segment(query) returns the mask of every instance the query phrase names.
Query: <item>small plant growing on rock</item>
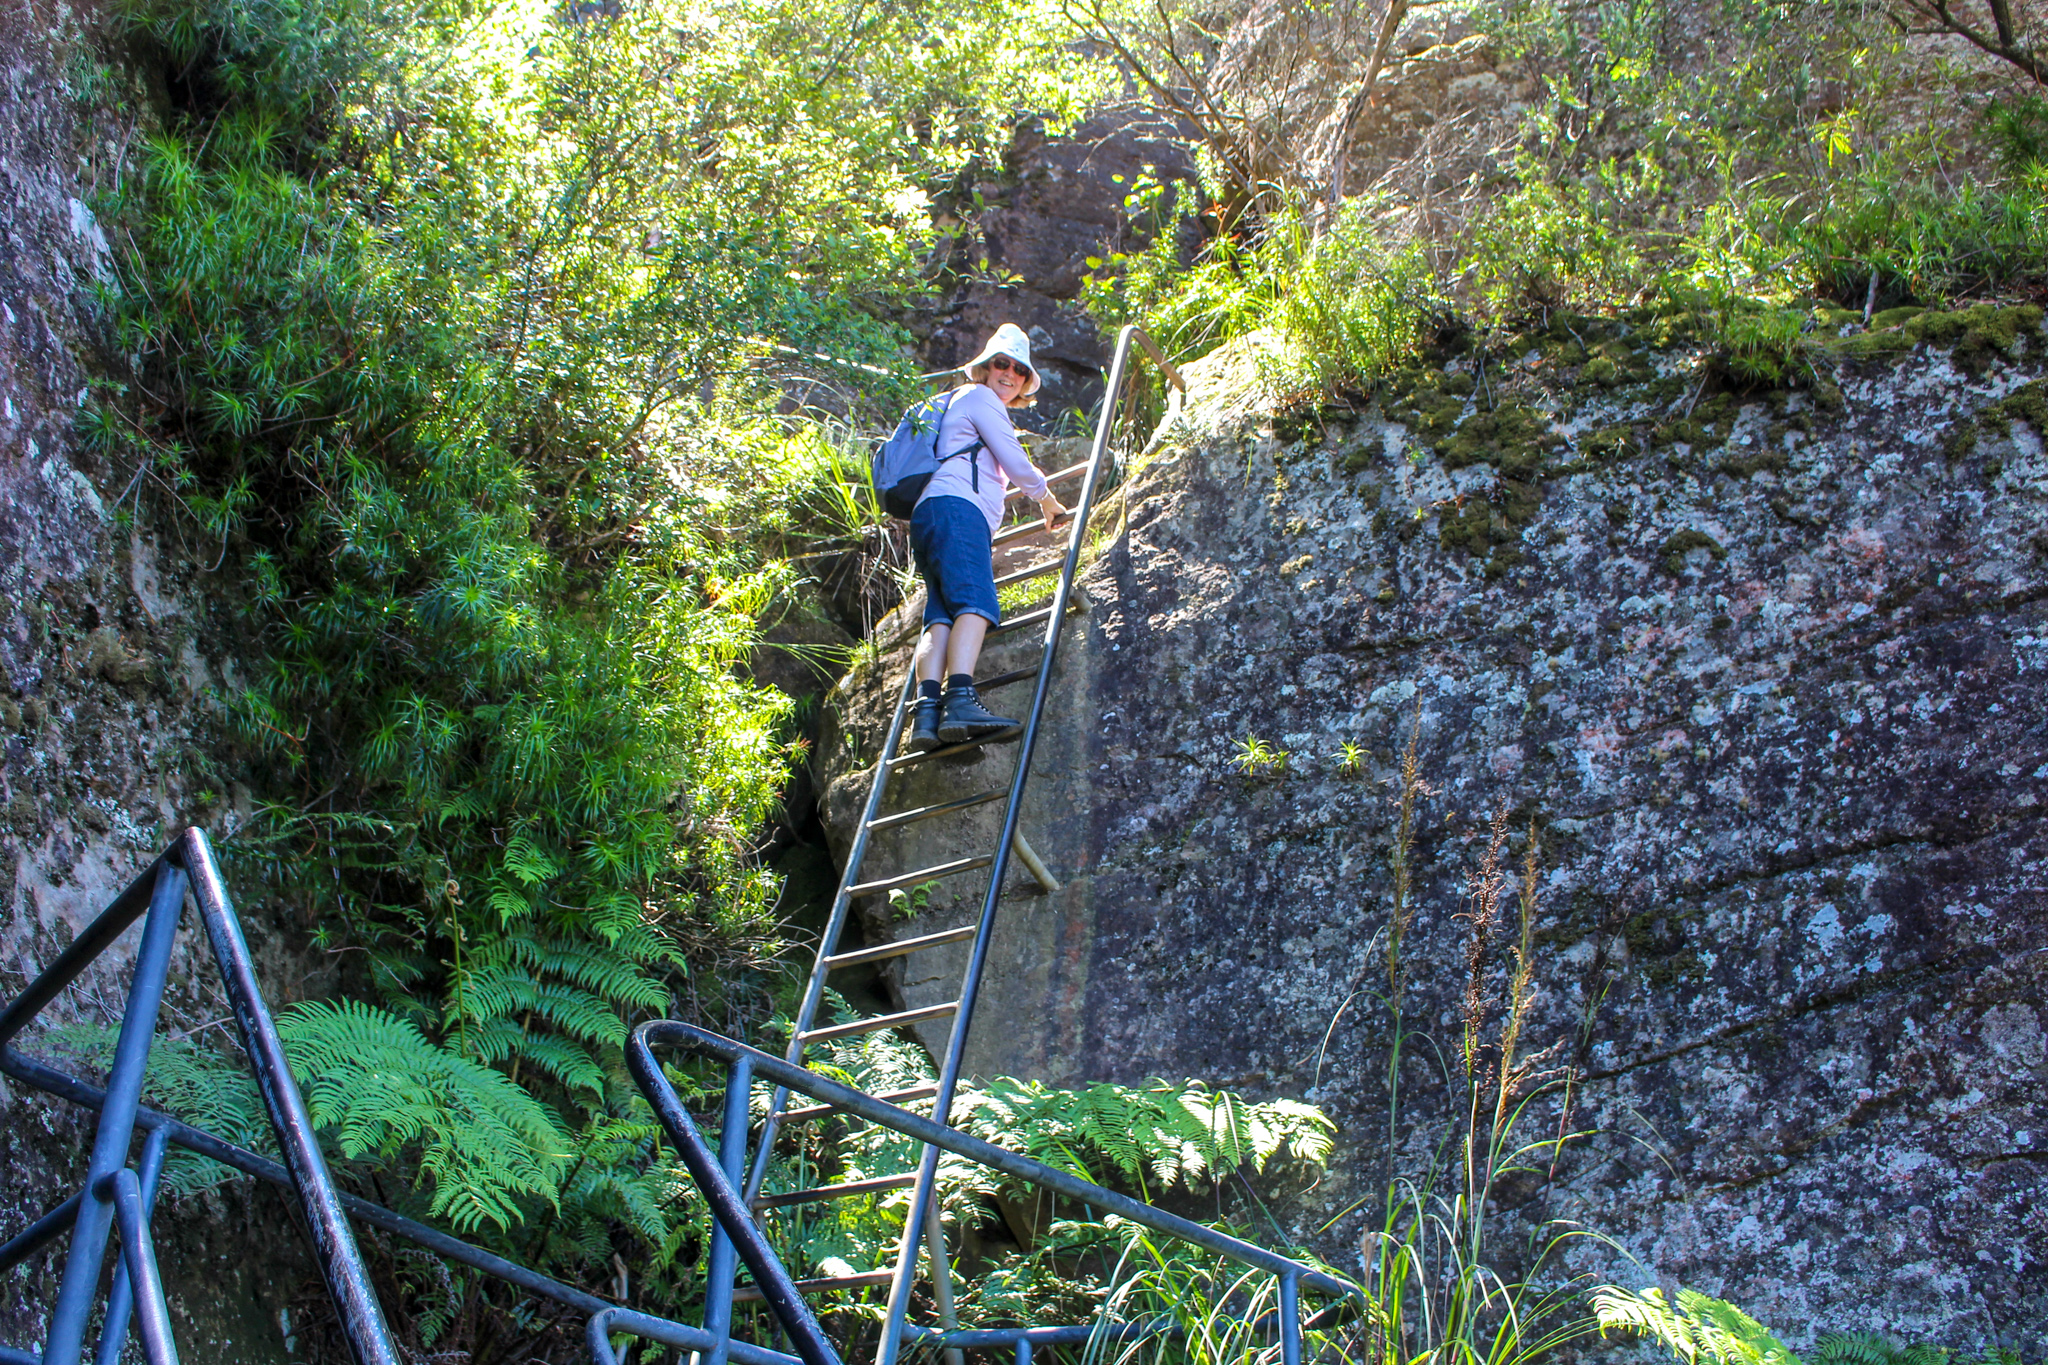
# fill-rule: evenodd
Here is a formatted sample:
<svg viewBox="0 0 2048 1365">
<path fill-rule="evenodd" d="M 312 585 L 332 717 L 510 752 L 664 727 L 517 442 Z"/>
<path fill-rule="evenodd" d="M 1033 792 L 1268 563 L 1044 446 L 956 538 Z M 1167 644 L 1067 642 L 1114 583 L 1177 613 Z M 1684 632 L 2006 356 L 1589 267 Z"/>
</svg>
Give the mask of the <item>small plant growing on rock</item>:
<svg viewBox="0 0 2048 1365">
<path fill-rule="evenodd" d="M 1289 752 L 1252 735 L 1248 735 L 1239 741 L 1237 754 L 1232 759 L 1246 778 L 1250 779 L 1279 774 L 1285 771 L 1290 757 Z"/>
<path fill-rule="evenodd" d="M 1341 745 L 1337 769 L 1340 775 L 1347 777 L 1356 777 L 1362 774 L 1366 753 L 1362 745 L 1347 740 Z"/>
<path fill-rule="evenodd" d="M 904 920 L 914 919 L 930 907 L 931 896 L 939 884 L 936 879 L 907 888 L 898 888 L 887 893 L 892 918 Z"/>
</svg>

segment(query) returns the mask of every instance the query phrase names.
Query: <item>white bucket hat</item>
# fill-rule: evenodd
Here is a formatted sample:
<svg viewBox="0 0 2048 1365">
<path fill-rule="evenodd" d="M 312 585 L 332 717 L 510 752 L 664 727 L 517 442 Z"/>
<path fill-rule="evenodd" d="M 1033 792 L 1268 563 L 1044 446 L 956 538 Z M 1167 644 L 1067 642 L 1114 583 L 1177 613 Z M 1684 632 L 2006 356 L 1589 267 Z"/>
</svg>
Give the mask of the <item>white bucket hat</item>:
<svg viewBox="0 0 2048 1365">
<path fill-rule="evenodd" d="M 1029 337 L 1014 323 L 1003 323 L 992 335 L 979 355 L 960 368 L 972 378 L 974 370 L 982 366 L 998 354 L 1002 354 L 1022 364 L 1031 372 L 1022 396 L 1028 397 L 1037 392 L 1041 385 L 1041 379 L 1032 359 Z"/>
</svg>

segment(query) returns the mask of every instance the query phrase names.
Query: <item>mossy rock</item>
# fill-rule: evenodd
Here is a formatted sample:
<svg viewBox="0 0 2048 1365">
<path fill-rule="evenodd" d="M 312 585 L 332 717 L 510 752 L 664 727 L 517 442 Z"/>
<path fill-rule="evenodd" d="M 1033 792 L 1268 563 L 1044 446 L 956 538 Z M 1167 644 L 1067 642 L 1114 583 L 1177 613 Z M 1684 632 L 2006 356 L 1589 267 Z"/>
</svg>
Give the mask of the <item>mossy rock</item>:
<svg viewBox="0 0 2048 1365">
<path fill-rule="evenodd" d="M 1981 438 L 1986 435 L 2000 439 L 2010 436 L 2013 421 L 2025 421 L 2044 439 L 2048 441 L 2048 380 L 2037 380 L 2023 386 L 1982 410 L 1975 419 L 1961 422 L 1945 444 L 1944 455 L 1953 461 L 1974 453 Z"/>
<path fill-rule="evenodd" d="M 1659 562 L 1664 571 L 1675 577 L 1683 575 L 1687 555 L 1694 550 L 1706 549 L 1717 563 L 1726 559 L 1727 550 L 1721 544 L 1705 533 L 1694 529 L 1685 529 L 1671 533 L 1658 549 Z"/>
<path fill-rule="evenodd" d="M 1739 478 L 1746 478 L 1763 471 L 1781 473 L 1790 467 L 1790 459 L 1786 452 L 1775 444 L 1766 444 L 1755 451 L 1726 457 L 1716 465 L 1716 471 Z"/>
<path fill-rule="evenodd" d="M 1903 355 L 1923 344 L 1953 348 L 1955 365 L 1970 375 L 1981 376 L 1998 356 L 2012 356 L 2024 341 L 2029 347 L 2039 347 L 2043 309 L 2037 305 L 1999 306 L 1981 303 L 1961 310 L 1938 312 L 1899 308 L 1874 316 L 1871 331 L 1834 342 L 1833 349 L 1851 359 L 1880 359 Z"/>
<path fill-rule="evenodd" d="M 1448 468 L 1454 469 L 1487 462 L 1511 478 L 1527 480 L 1541 476 L 1546 456 L 1565 446 L 1565 438 L 1552 430 L 1548 416 L 1525 406 L 1509 404 L 1490 412 L 1478 412 L 1458 426 L 1452 435 L 1436 443 L 1435 449 Z"/>
</svg>

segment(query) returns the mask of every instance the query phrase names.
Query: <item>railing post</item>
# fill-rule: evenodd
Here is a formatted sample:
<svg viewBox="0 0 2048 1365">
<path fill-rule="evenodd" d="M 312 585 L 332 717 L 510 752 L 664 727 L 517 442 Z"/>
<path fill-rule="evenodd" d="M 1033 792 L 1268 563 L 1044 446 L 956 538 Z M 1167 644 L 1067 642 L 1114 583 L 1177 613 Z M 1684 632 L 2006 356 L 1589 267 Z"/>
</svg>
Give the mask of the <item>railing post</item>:
<svg viewBox="0 0 2048 1365">
<path fill-rule="evenodd" d="M 95 1358 L 95 1365 L 117 1365 L 134 1305 L 134 1286 L 125 1256 L 117 1265 L 105 1312 L 103 1328 Z M 163 1127 L 156 1127 L 146 1134 L 140 1166 L 140 1182 L 143 1220 L 146 1226 L 152 1217 L 169 1135 Z"/>
<path fill-rule="evenodd" d="M 124 1166 L 98 1182 L 93 1191 L 95 1198 L 111 1204 L 115 1211 L 124 1260 L 134 1292 L 137 1326 L 148 1365 L 180 1365 L 171 1329 L 168 1307 L 151 1240 L 140 1187 L 134 1172 Z"/>
<path fill-rule="evenodd" d="M 261 997 L 249 952 L 204 832 L 189 827 L 174 848 L 192 878 L 194 895 L 238 1025 L 238 1031 L 279 1142 L 279 1154 L 297 1194 L 311 1246 L 337 1311 L 339 1325 L 356 1365 L 401 1365 L 327 1166 L 307 1106 L 292 1074 L 273 1021 Z M 48 1365 L 75 1365 L 69 1360 Z"/>
<path fill-rule="evenodd" d="M 95 1293 L 115 1212 L 110 1194 L 100 1195 L 100 1185 L 126 1166 L 150 1048 L 165 987 L 168 965 L 187 886 L 186 872 L 167 858 L 159 863 L 93 1147 L 64 1272 L 52 1312 L 41 1365 L 80 1365 L 87 1319 Z"/>
<path fill-rule="evenodd" d="M 725 1365 L 730 1339 L 736 1258 L 733 1241 L 714 1219 L 709 1254 L 707 1298 L 704 1327 L 717 1341 L 713 1349 L 700 1358 L 700 1365 Z M 718 1160 L 729 1182 L 738 1187 L 746 1174 L 746 1141 L 753 1067 L 750 1061 L 743 1056 L 734 1062 L 727 1081 Z"/>
<path fill-rule="evenodd" d="M 1299 1316 L 1298 1293 L 1298 1272 L 1289 1271 L 1278 1276 L 1280 1325 L 1282 1349 L 1282 1365 L 1301 1365 L 1302 1353 L 1302 1330 Z"/>
</svg>

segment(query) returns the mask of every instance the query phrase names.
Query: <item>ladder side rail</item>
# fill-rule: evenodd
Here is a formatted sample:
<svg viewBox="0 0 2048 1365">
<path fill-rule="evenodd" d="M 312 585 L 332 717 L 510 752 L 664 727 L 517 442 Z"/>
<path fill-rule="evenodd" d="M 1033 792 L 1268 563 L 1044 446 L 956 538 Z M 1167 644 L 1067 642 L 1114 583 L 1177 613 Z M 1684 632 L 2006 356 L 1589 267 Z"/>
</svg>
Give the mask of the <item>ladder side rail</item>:
<svg viewBox="0 0 2048 1365">
<path fill-rule="evenodd" d="M 915 1139 L 1224 1256 L 1240 1264 L 1273 1274 L 1295 1276 L 1298 1285 L 1340 1298 L 1361 1298 L 1359 1288 L 1273 1251 L 1103 1187 L 928 1118 L 878 1100 L 869 1095 L 725 1037 L 680 1021 L 654 1021 L 638 1026 L 628 1038 L 627 1060 L 650 1103 L 660 1091 L 675 1096 L 653 1055 L 654 1047 L 675 1048 L 731 1064 L 748 1059 L 758 1076 Z M 691 1168 L 709 1197 L 711 1190 L 702 1182 L 723 1183 L 723 1176 L 708 1160 L 704 1172 Z M 767 1242 L 740 1210 L 735 1214 L 764 1250 Z M 681 1111 L 679 1100 L 669 1107 Z"/>
<path fill-rule="evenodd" d="M 798 1013 L 793 1020 L 786 1058 L 793 1065 L 801 1065 L 806 1033 L 817 1014 L 832 966 L 831 960 L 852 905 L 851 888 L 857 884 L 871 834 L 870 827 L 884 798 L 889 772 L 889 759 L 896 751 L 916 689 L 917 667 L 913 656 L 887 735 L 875 763 L 869 789 L 825 927 L 820 934 L 819 949 Z M 768 1172 L 781 1117 L 789 1101 L 786 1089 L 779 1086 L 772 1097 L 752 1167 L 743 1189 L 749 1201 L 758 1194 Z"/>
<path fill-rule="evenodd" d="M 64 1270 L 50 1316 L 42 1354 L 45 1365 L 80 1365 L 84 1337 L 116 1213 L 108 1180 L 127 1163 L 150 1050 L 165 989 L 170 958 L 187 891 L 187 872 L 171 859 L 160 859 L 154 869 L 153 886 L 109 1074 L 106 1101 L 100 1112 Z"/>
<path fill-rule="evenodd" d="M 252 959 L 205 833 L 194 826 L 183 833 L 175 850 L 193 879 L 193 890 L 247 1054 L 303 1214 L 309 1241 L 338 1314 L 339 1324 L 357 1365 L 402 1365 L 320 1147 L 313 1121 L 290 1069 L 273 1020 L 258 989 Z"/>
<path fill-rule="evenodd" d="M 1023 798 L 1090 515 L 1102 483 L 1102 468 L 1114 427 L 1133 339 L 1144 332 L 1133 324 L 1119 332 L 1081 494 L 1074 513 L 1067 550 L 1049 610 L 1041 662 L 1019 744 L 1018 757 L 962 990 L 939 1076 L 934 1116 L 942 1125 L 949 1119 L 979 988 L 983 976 L 1012 847 L 1018 831 Z M 928 1145 L 921 1155 L 918 1174 L 899 1245 L 897 1266 L 874 1365 L 895 1365 L 917 1265 L 923 1223 L 932 1200 L 939 1153 Z M 1175 381 L 1180 376 L 1168 366 L 1167 371 Z"/>
</svg>

